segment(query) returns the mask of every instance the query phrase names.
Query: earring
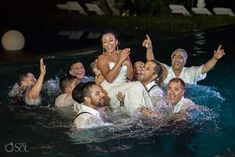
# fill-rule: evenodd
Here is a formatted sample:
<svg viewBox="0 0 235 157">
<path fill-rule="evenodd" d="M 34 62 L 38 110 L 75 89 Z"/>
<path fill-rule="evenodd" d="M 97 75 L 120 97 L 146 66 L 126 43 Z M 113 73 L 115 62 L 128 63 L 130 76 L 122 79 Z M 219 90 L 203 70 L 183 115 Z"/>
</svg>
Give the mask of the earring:
<svg viewBox="0 0 235 157">
<path fill-rule="evenodd" d="M 118 46 L 117 44 L 116 48 L 117 52 L 119 50 Z"/>
<path fill-rule="evenodd" d="M 103 53 L 105 53 L 105 49 L 103 47 Z"/>
</svg>

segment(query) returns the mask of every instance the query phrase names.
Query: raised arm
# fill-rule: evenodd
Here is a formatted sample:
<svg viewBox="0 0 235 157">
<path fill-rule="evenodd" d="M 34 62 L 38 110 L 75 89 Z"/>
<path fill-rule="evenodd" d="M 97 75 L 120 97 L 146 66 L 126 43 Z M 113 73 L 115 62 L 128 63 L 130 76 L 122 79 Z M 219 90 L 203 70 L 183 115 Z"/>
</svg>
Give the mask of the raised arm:
<svg viewBox="0 0 235 157">
<path fill-rule="evenodd" d="M 39 97 L 42 87 L 44 79 L 46 72 L 46 66 L 43 61 L 43 58 L 41 58 L 40 61 L 40 75 L 34 86 L 32 88 L 28 95 L 30 97 L 28 98 L 34 99 L 38 97 Z"/>
<path fill-rule="evenodd" d="M 146 49 L 146 60 L 149 61 L 150 60 L 154 60 L 155 58 L 153 51 L 152 41 L 151 40 L 149 36 L 147 35 L 146 34 L 146 39 L 143 41 L 142 46 L 144 46 Z"/>
<path fill-rule="evenodd" d="M 146 59 L 147 61 L 154 60 L 155 60 L 155 57 L 153 51 L 153 47 L 152 42 L 149 36 L 146 34 L 146 39 L 143 41 L 142 46 L 144 46 L 146 49 Z M 161 77 L 160 75 L 158 80 L 157 82 L 159 85 L 165 80 L 168 74 L 168 72 L 165 66 L 161 63 L 163 70 Z"/>
<path fill-rule="evenodd" d="M 216 48 L 218 49 L 214 51 L 214 53 L 213 57 L 209 60 L 203 65 L 202 72 L 203 74 L 208 72 L 209 71 L 213 68 L 214 68 L 214 67 L 219 59 L 221 59 L 225 54 L 224 49 L 220 48 L 223 46 L 221 45 L 218 46 L 220 47 Z"/>
<path fill-rule="evenodd" d="M 97 62 L 97 66 L 105 80 L 110 83 L 111 83 L 115 80 L 118 75 L 120 71 L 119 71 L 121 67 L 123 62 L 126 60 L 130 53 L 130 49 L 129 48 L 125 48 L 127 49 L 123 49 L 120 53 L 120 57 L 117 60 L 113 68 L 110 69 L 108 64 L 109 60 L 108 60 L 107 56 L 103 55 L 103 54 L 98 57 Z"/>
</svg>

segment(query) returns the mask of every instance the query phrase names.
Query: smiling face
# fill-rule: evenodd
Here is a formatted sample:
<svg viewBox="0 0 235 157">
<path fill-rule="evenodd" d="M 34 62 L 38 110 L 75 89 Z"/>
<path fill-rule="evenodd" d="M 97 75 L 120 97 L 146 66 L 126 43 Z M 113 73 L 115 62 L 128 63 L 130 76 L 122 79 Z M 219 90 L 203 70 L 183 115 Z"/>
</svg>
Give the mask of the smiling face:
<svg viewBox="0 0 235 157">
<path fill-rule="evenodd" d="M 134 72 L 136 80 L 137 79 L 138 81 L 139 74 L 143 73 L 143 71 L 145 64 L 141 61 L 136 61 L 133 67 Z"/>
<path fill-rule="evenodd" d="M 151 82 L 157 78 L 157 74 L 155 72 L 155 70 L 154 70 L 157 65 L 152 61 L 148 61 L 147 63 L 146 61 L 145 68 L 143 68 L 143 72 L 141 73 L 140 73 L 138 78 L 143 84 L 147 84 Z"/>
<path fill-rule="evenodd" d="M 187 57 L 186 57 L 184 52 L 178 50 L 178 51 L 173 52 L 172 56 L 171 57 L 171 61 L 173 69 L 177 71 L 181 71 L 185 65 L 186 63 Z"/>
<path fill-rule="evenodd" d="M 109 53 L 111 53 L 115 51 L 118 44 L 118 41 L 112 33 L 107 33 L 103 35 L 102 38 L 102 45 L 105 51 Z"/>
<path fill-rule="evenodd" d="M 175 81 L 170 81 L 168 85 L 167 92 L 167 97 L 169 101 L 172 105 L 176 105 L 181 99 L 184 95 L 185 91 L 184 87 L 180 81 L 174 80 Z"/>
<path fill-rule="evenodd" d="M 84 79 L 85 75 L 85 70 L 83 64 L 78 62 L 79 63 L 76 63 L 72 65 L 71 64 L 70 70 L 70 74 L 73 76 L 77 77 L 80 81 Z"/>
</svg>

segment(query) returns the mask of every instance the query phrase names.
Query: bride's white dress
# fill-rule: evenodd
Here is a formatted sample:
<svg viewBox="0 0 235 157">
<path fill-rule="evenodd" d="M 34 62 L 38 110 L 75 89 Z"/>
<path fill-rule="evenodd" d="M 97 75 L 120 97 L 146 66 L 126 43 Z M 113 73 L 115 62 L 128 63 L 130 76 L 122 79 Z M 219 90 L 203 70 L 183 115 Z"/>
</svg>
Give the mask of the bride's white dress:
<svg viewBox="0 0 235 157">
<path fill-rule="evenodd" d="M 127 66 L 122 66 L 120 69 L 119 75 L 117 77 L 112 83 L 107 82 L 106 80 L 101 83 L 101 86 L 107 91 L 109 96 L 111 99 L 111 100 L 110 104 L 114 112 L 120 109 L 120 103 L 117 98 L 117 96 L 118 92 L 122 92 L 125 96 L 124 102 L 124 106 L 126 111 L 133 115 L 138 108 L 142 106 L 148 107 L 149 108 L 153 108 L 153 106 L 151 102 L 151 100 L 145 88 L 142 84 L 142 83 L 138 81 L 132 82 L 127 82 Z M 110 69 L 112 69 L 113 68 L 115 64 L 114 62 L 110 62 L 109 65 Z"/>
</svg>

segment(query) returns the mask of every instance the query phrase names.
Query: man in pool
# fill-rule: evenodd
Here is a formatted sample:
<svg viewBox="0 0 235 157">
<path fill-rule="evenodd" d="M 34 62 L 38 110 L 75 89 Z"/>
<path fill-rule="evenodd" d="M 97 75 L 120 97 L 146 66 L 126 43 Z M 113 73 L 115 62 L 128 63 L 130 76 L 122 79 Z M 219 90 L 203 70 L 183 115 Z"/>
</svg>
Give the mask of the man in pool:
<svg viewBox="0 0 235 157">
<path fill-rule="evenodd" d="M 162 89 L 158 86 L 157 81 L 161 75 L 162 73 L 162 68 L 161 64 L 158 61 L 154 60 L 150 60 L 152 61 L 147 61 L 144 68 L 143 67 L 141 71 L 137 76 L 137 80 L 141 81 L 141 82 L 145 87 L 147 91 L 148 92 L 155 110 L 160 111 L 162 108 L 166 107 L 165 100 L 165 95 Z"/>
<path fill-rule="evenodd" d="M 24 103 L 27 105 L 39 105 L 41 102 L 41 95 L 40 95 L 42 88 L 43 83 L 46 72 L 46 67 L 44 63 L 42 57 L 40 60 L 40 74 L 38 79 L 36 79 L 33 73 L 29 72 L 23 73 L 18 76 L 18 82 L 17 80 L 18 85 L 16 89 L 12 90 L 9 95 L 9 96 L 14 98 L 14 103 L 20 104 L 18 103 Z"/>
<path fill-rule="evenodd" d="M 174 51 L 171 55 L 171 66 L 162 63 L 163 67 L 163 75 L 162 77 L 163 81 L 163 85 L 167 85 L 169 81 L 173 78 L 181 78 L 185 83 L 190 84 L 197 84 L 197 82 L 202 80 L 206 78 L 206 73 L 213 69 L 219 59 L 221 59 L 225 54 L 224 49 L 221 49 L 222 45 L 218 45 L 220 46 L 214 52 L 213 57 L 204 64 L 200 66 L 185 67 L 187 60 L 188 56 L 187 52 L 183 49 L 179 48 Z M 147 37 L 142 44 L 146 49 L 146 56 L 147 60 L 155 59 L 154 58 L 152 43 L 150 38 L 147 34 L 146 37 Z"/>
<path fill-rule="evenodd" d="M 60 89 L 61 89 L 63 93 L 56 98 L 55 102 L 55 106 L 60 108 L 61 107 L 69 107 L 74 106 L 74 107 L 78 106 L 74 104 L 77 103 L 73 100 L 72 96 L 72 92 L 73 90 L 76 86 L 78 82 L 78 79 L 75 77 L 71 75 L 68 75 L 60 79 L 60 81 L 59 86 L 60 84 Z"/>
<path fill-rule="evenodd" d="M 185 91 L 185 84 L 183 80 L 179 78 L 173 78 L 169 83 L 167 89 L 167 95 L 168 107 L 166 107 L 164 108 L 166 112 L 167 113 L 165 113 L 161 111 L 159 112 L 155 110 L 156 111 L 146 110 L 148 109 L 143 109 L 142 112 L 143 113 L 147 116 L 161 118 L 156 121 L 154 121 L 156 124 L 157 125 L 160 123 L 174 122 L 178 122 L 183 121 L 190 119 L 190 111 L 195 111 L 201 108 L 197 105 L 193 103 L 191 100 L 184 97 Z"/>
<path fill-rule="evenodd" d="M 167 88 L 167 97 L 169 105 L 172 107 L 172 112 L 174 113 L 178 113 L 183 111 L 187 111 L 187 110 L 195 108 L 197 106 L 191 100 L 184 97 L 185 91 L 185 84 L 183 80 L 179 78 L 173 78 L 173 79 L 169 81 Z"/>
<path fill-rule="evenodd" d="M 84 83 L 81 83 L 76 86 L 73 91 L 72 94 L 73 99 L 79 103 L 80 105 L 81 103 L 81 107 L 75 120 L 74 123 L 76 127 L 76 128 L 81 129 L 92 128 L 95 127 L 112 125 L 109 123 L 105 123 L 102 119 L 99 112 L 98 111 L 99 108 L 106 105 L 105 102 L 105 94 L 103 91 L 102 87 L 101 87 L 94 82 L 88 82 Z"/>
<path fill-rule="evenodd" d="M 78 61 L 74 62 L 70 64 L 70 68 L 69 73 L 73 76 L 77 77 L 79 83 L 82 82 L 94 81 L 94 77 L 90 76 L 89 77 L 85 75 L 85 70 L 83 65 L 82 62 Z"/>
</svg>

